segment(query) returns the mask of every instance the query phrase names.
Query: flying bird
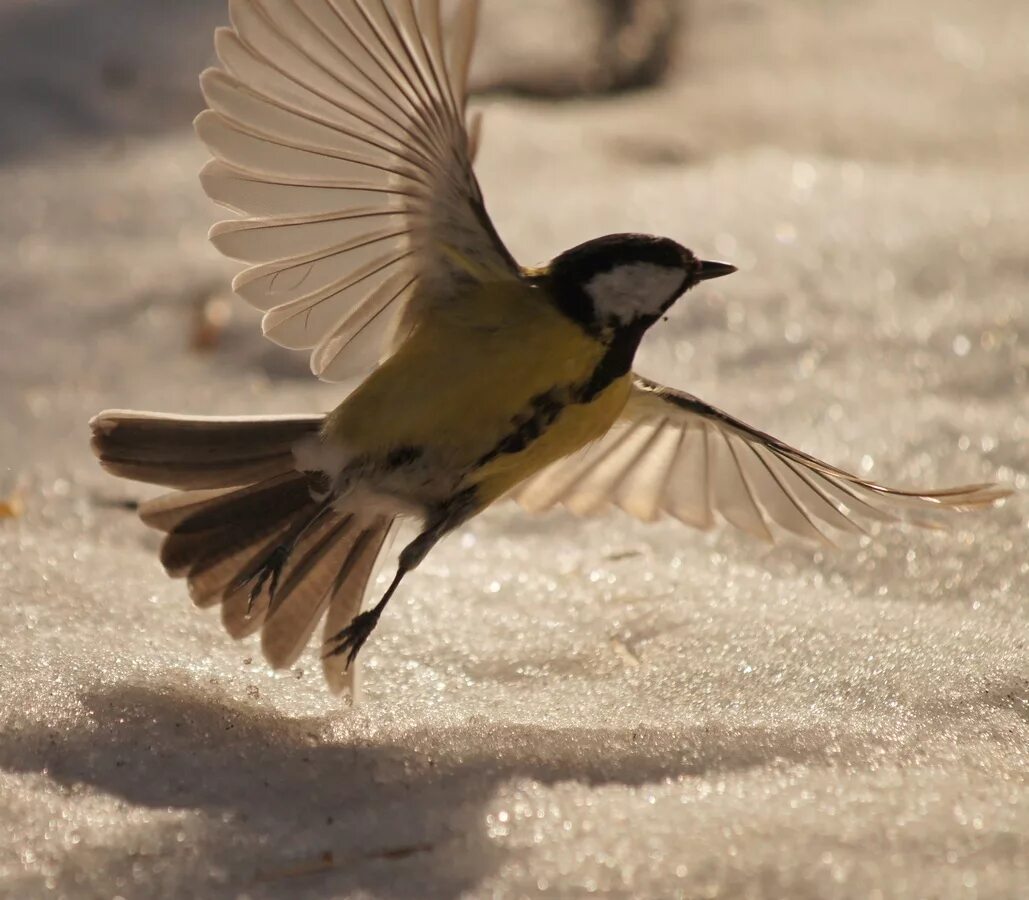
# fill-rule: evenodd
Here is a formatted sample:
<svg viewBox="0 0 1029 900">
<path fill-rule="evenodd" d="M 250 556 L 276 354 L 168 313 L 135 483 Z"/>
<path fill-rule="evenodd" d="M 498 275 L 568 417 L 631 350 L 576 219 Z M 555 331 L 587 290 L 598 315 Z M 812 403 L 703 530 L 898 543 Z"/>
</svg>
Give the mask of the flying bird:
<svg viewBox="0 0 1029 900">
<path fill-rule="evenodd" d="M 766 541 L 787 533 L 825 543 L 837 532 L 862 532 L 870 521 L 931 521 L 934 513 L 988 506 L 1008 492 L 991 484 L 919 492 L 885 488 L 803 453 L 697 398 L 635 375 L 632 363 L 642 337 L 687 290 L 735 271 L 730 264 L 703 260 L 672 239 L 635 234 L 607 235 L 565 251 L 543 266 L 523 267 L 512 257 L 489 218 L 473 168 L 478 129 L 465 113 L 478 3 L 462 0 L 445 28 L 437 0 L 230 0 L 231 27 L 216 31 L 217 66 L 200 77 L 208 108 L 195 120 L 196 132 L 214 156 L 200 174 L 206 194 L 237 215 L 212 227 L 211 240 L 222 253 L 248 266 L 234 279 L 233 290 L 264 313 L 263 331 L 277 345 L 311 351 L 311 370 L 326 382 L 364 376 L 358 387 L 328 414 L 264 418 L 199 418 L 114 410 L 92 420 L 93 450 L 113 474 L 176 489 L 140 506 L 141 520 L 165 534 L 159 557 L 170 576 L 184 578 L 198 607 L 220 606 L 225 627 L 235 639 L 260 631 L 262 650 L 273 668 L 292 666 L 323 619 L 323 666 L 330 689 L 343 690 L 352 663 L 403 579 L 444 536 L 503 497 L 534 511 L 560 506 L 585 515 L 616 506 L 644 521 L 669 516 L 703 530 L 720 518 Z M 400 552 L 394 579 L 374 605 L 361 612 L 371 574 L 399 518 L 416 519 L 421 530 Z"/>
</svg>

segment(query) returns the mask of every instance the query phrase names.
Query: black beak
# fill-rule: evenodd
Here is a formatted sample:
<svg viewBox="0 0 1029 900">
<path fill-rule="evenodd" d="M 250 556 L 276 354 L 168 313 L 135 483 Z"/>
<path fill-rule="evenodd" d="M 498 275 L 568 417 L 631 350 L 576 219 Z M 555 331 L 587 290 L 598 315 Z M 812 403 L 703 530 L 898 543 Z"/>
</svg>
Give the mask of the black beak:
<svg viewBox="0 0 1029 900">
<path fill-rule="evenodd" d="M 732 274 L 737 271 L 736 267 L 727 263 L 711 261 L 700 261 L 698 273 L 696 277 L 699 281 L 717 278 Z"/>
</svg>

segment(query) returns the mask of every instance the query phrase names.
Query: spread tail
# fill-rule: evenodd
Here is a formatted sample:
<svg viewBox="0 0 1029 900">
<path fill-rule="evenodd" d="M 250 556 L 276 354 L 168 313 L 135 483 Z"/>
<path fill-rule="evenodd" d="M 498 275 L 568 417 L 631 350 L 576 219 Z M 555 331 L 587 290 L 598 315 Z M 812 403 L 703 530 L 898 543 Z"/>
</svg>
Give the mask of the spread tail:
<svg viewBox="0 0 1029 900">
<path fill-rule="evenodd" d="M 379 512 L 338 510 L 320 501 L 316 476 L 296 470 L 293 444 L 319 431 L 323 416 L 279 418 L 189 418 L 137 412 L 107 411 L 92 419 L 92 447 L 105 469 L 118 476 L 179 489 L 140 505 L 140 515 L 144 523 L 165 533 L 159 557 L 169 575 L 186 579 L 193 602 L 203 608 L 221 605 L 223 625 L 237 639 L 260 631 L 262 651 L 273 668 L 293 666 L 323 617 L 325 639 L 337 634 L 358 615 L 377 560 L 389 536 L 393 520 Z M 338 693 L 350 685 L 343 656 L 323 658 L 324 675 L 331 690 Z"/>
</svg>

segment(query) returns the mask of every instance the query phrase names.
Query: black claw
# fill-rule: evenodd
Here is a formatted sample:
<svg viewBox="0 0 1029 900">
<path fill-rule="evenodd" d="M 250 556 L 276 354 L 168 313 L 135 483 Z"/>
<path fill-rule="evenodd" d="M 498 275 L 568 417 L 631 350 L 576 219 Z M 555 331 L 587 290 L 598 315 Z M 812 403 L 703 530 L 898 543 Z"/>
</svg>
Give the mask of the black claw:
<svg viewBox="0 0 1029 900">
<path fill-rule="evenodd" d="M 328 658 L 347 654 L 345 670 L 348 670 L 362 647 L 376 626 L 381 612 L 375 608 L 356 616 L 349 625 L 327 641 L 326 644 L 336 644 L 324 654 L 324 658 Z"/>
<path fill-rule="evenodd" d="M 240 580 L 237 586 L 241 587 L 248 583 L 253 582 L 249 596 L 247 614 L 250 615 L 257 600 L 266 584 L 270 581 L 269 590 L 269 600 L 273 602 L 282 572 L 290 554 L 290 547 L 283 545 L 278 545 L 271 552 L 252 572 Z"/>
</svg>

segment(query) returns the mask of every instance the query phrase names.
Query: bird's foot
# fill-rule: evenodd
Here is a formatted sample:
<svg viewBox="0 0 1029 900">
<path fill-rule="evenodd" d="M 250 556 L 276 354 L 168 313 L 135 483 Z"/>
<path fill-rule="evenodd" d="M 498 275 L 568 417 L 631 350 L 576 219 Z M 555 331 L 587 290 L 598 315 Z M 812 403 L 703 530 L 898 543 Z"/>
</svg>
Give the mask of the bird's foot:
<svg viewBox="0 0 1029 900">
<path fill-rule="evenodd" d="M 283 543 L 274 548 L 248 576 L 244 578 L 240 586 L 253 582 L 250 590 L 247 614 L 251 613 L 256 602 L 266 584 L 269 584 L 269 602 L 273 601 L 283 569 L 289 557 L 291 548 Z"/>
<path fill-rule="evenodd" d="M 376 608 L 360 614 L 353 619 L 349 625 L 325 643 L 330 647 L 325 654 L 325 658 L 347 654 L 346 669 L 353 663 L 358 653 L 376 626 L 378 621 L 381 610 Z"/>
</svg>

